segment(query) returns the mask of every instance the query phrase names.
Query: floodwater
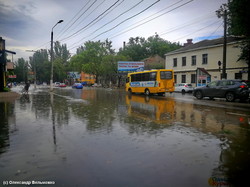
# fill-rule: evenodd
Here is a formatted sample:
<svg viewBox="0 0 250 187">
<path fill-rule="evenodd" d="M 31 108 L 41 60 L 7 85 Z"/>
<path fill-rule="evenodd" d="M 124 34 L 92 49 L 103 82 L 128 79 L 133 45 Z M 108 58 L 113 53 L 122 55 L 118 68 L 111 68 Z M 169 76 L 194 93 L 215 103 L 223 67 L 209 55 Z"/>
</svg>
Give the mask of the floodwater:
<svg viewBox="0 0 250 187">
<path fill-rule="evenodd" d="M 209 106 L 179 101 L 170 96 L 164 97 L 147 97 L 139 95 L 128 95 L 123 91 L 98 88 L 85 88 L 81 90 L 65 89 L 54 89 L 54 94 L 49 93 L 46 89 L 41 89 L 27 95 L 23 95 L 14 101 L 0 101 L 0 185 L 8 183 L 13 184 L 36 181 L 45 182 L 51 182 L 57 186 L 144 186 L 172 186 L 176 187 L 183 186 L 240 186 L 244 183 L 249 184 L 250 136 L 249 125 L 250 111 Z"/>
</svg>

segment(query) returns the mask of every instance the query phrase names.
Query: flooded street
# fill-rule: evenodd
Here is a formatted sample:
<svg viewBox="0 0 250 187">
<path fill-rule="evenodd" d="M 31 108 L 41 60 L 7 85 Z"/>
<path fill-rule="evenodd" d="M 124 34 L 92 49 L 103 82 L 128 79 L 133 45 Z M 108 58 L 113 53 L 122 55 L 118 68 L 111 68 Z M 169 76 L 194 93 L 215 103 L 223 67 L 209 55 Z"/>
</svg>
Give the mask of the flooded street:
<svg viewBox="0 0 250 187">
<path fill-rule="evenodd" d="M 214 101 L 205 100 L 200 103 L 195 100 L 191 102 L 169 95 L 165 97 L 146 97 L 142 95 L 127 95 L 125 91 L 97 88 L 85 88 L 81 90 L 75 90 L 70 88 L 62 89 L 57 88 L 52 94 L 46 89 L 41 89 L 12 101 L 0 101 L 0 182 L 7 181 L 52 181 L 57 186 L 181 186 L 241 186 L 245 182 L 250 183 L 248 179 L 250 172 L 249 166 L 250 150 L 250 115 L 249 104 L 240 105 L 235 108 L 233 103 L 225 107 L 217 107 L 218 104 Z M 217 104 L 203 104 L 212 102 Z"/>
</svg>

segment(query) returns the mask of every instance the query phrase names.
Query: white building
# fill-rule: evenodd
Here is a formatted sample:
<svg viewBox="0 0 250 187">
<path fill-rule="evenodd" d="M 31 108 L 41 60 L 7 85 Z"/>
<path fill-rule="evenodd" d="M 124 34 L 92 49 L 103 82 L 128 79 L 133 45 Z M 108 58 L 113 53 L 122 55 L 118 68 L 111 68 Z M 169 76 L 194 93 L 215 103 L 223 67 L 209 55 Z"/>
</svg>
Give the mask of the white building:
<svg viewBox="0 0 250 187">
<path fill-rule="evenodd" d="M 221 79 L 222 70 L 223 54 L 223 38 L 217 38 L 219 39 L 208 40 L 204 40 L 197 43 L 193 44 L 191 39 L 187 40 L 188 42 L 181 48 L 171 52 L 167 53 L 165 61 L 166 65 L 166 69 L 173 69 L 175 73 L 175 83 L 190 83 L 194 86 L 199 86 L 207 84 L 208 82 Z M 238 48 L 241 38 L 235 37 L 227 37 L 227 46 L 226 67 L 227 79 L 247 79 L 247 63 L 242 60 L 238 61 L 239 56 L 241 53 L 239 46 Z M 220 62 L 222 64 L 219 66 Z"/>
</svg>

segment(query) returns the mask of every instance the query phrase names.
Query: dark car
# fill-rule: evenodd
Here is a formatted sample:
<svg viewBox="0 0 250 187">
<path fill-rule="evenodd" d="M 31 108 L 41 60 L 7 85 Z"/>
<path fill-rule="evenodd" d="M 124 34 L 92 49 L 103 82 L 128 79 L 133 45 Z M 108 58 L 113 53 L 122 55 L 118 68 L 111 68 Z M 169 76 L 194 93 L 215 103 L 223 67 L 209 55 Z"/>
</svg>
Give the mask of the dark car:
<svg viewBox="0 0 250 187">
<path fill-rule="evenodd" d="M 235 99 L 246 100 L 248 99 L 249 95 L 248 87 L 246 83 L 240 80 L 216 80 L 218 81 L 214 81 L 203 87 L 198 87 L 194 89 L 193 94 L 197 99 L 201 99 L 204 97 L 209 97 L 210 99 L 217 98 L 226 98 L 226 100 L 231 102 L 235 100 Z"/>
</svg>

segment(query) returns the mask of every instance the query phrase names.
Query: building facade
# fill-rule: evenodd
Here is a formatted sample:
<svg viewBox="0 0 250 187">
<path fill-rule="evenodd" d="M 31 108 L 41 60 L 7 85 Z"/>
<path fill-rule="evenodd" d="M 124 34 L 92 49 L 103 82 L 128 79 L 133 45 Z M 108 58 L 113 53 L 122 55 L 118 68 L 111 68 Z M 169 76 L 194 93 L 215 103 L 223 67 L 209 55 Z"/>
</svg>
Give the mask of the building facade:
<svg viewBox="0 0 250 187">
<path fill-rule="evenodd" d="M 175 83 L 190 83 L 194 86 L 200 86 L 205 85 L 210 82 L 216 80 L 220 80 L 222 75 L 223 59 L 223 38 L 217 38 L 219 39 L 208 40 L 204 40 L 194 44 L 189 39 L 188 44 L 181 48 L 166 54 L 165 63 L 166 69 L 173 69 L 175 73 Z M 227 40 L 226 70 L 227 75 L 227 79 L 247 79 L 247 68 L 248 66 L 246 62 L 242 60 L 238 61 L 239 57 L 241 53 L 239 46 L 242 38 L 234 37 L 229 37 Z"/>
</svg>

